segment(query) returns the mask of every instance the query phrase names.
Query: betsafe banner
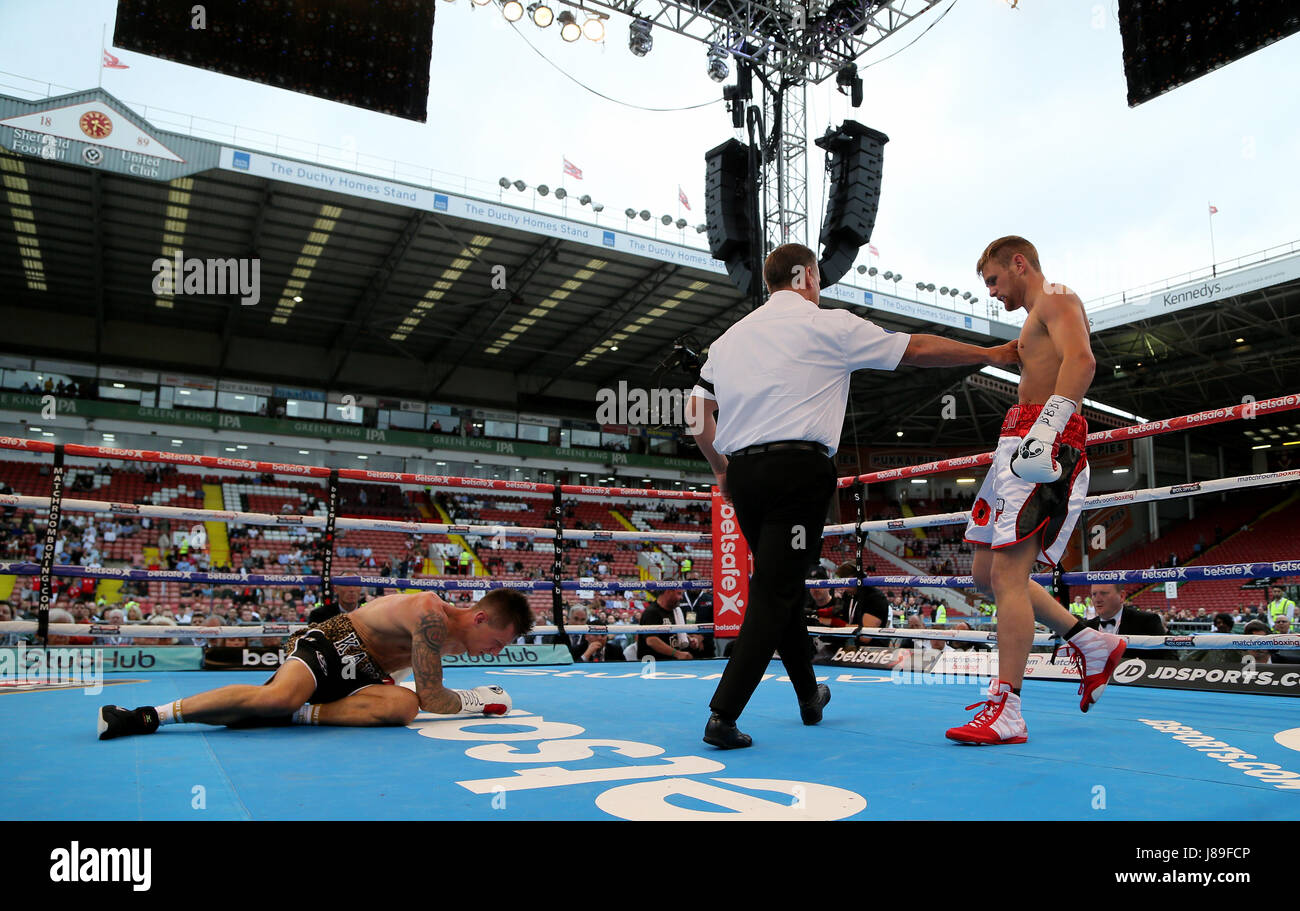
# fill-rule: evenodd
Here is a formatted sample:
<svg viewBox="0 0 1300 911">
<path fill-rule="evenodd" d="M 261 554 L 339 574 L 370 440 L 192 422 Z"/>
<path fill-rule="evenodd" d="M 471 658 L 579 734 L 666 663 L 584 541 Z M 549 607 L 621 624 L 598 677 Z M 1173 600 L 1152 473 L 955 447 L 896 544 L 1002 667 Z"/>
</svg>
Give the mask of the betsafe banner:
<svg viewBox="0 0 1300 911">
<path fill-rule="evenodd" d="M 481 656 L 453 655 L 443 656 L 442 663 L 444 667 L 463 666 L 519 666 L 572 664 L 571 652 L 563 646 L 549 645 L 508 645 L 497 655 L 486 654 Z M 203 659 L 203 670 L 263 670 L 279 668 L 287 656 L 282 648 L 268 647 L 244 647 L 213 646 L 206 650 Z"/>
<path fill-rule="evenodd" d="M 881 669 L 891 669 L 907 663 L 910 656 L 910 650 L 898 648 L 880 647 L 871 647 L 859 645 L 848 645 L 817 653 L 813 664 L 845 667 L 871 667 Z"/>
<path fill-rule="evenodd" d="M 723 498 L 716 486 L 712 488 L 711 516 L 712 520 L 714 617 L 714 635 L 719 638 L 736 638 L 743 620 L 748 596 L 749 578 L 752 571 L 752 559 L 747 543 L 740 529 L 733 504 Z"/>
</svg>

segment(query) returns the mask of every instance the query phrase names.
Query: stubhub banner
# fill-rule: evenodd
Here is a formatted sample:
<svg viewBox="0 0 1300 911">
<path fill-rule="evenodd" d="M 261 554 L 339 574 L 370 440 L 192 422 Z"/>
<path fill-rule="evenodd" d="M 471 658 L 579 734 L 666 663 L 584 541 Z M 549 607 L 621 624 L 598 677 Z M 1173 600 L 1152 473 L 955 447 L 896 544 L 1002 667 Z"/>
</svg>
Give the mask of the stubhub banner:
<svg viewBox="0 0 1300 911">
<path fill-rule="evenodd" d="M 221 150 L 220 167 L 282 182 L 316 187 L 357 197 L 440 213 L 482 223 L 501 225 L 543 235 L 723 274 L 726 267 L 707 252 L 531 211 L 342 170 L 223 146 Z"/>
<path fill-rule="evenodd" d="M 444 667 L 461 666 L 515 666 L 538 665 L 565 665 L 572 664 L 572 655 L 567 647 L 556 645 L 531 644 L 527 645 L 506 645 L 498 655 L 485 654 L 480 656 L 454 655 L 443 656 L 442 663 Z"/>
</svg>

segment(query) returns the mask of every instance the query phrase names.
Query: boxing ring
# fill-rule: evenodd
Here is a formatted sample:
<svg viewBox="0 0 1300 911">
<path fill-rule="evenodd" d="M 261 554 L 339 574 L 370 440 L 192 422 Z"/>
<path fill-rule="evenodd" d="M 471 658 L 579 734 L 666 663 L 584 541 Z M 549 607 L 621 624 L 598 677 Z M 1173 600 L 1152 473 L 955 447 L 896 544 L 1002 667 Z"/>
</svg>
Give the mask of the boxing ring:
<svg viewBox="0 0 1300 911">
<path fill-rule="evenodd" d="M 820 725 L 805 728 L 779 661 L 773 663 L 742 718 L 754 748 L 720 752 L 700 741 L 722 659 L 666 663 L 548 664 L 448 663 L 446 686 L 505 685 L 514 709 L 501 718 L 422 715 L 406 727 L 231 729 L 198 725 L 171 726 L 152 736 L 98 742 L 92 724 L 100 704 L 157 705 L 232 682 L 260 682 L 265 676 L 145 666 L 100 669 L 95 676 L 0 688 L 0 718 L 8 747 L 0 753 L 0 817 L 74 820 L 680 820 L 1300 820 L 1300 728 L 1293 702 L 1274 696 L 1111 685 L 1089 714 L 1080 713 L 1075 685 L 1070 681 L 1025 679 L 1029 743 L 989 749 L 959 746 L 942 737 L 967 703 L 982 701 L 986 676 L 948 677 L 889 668 L 816 666 L 833 695 Z M 556 539 L 556 576 L 548 581 L 404 578 L 332 574 L 328 549 L 319 575 L 271 575 L 84 568 L 54 565 L 52 535 L 41 563 L 0 564 L 0 573 L 39 577 L 46 597 L 50 576 L 235 582 L 244 585 L 365 585 L 453 592 L 498 587 L 546 591 L 623 591 L 710 587 L 708 582 L 582 582 L 557 578 L 567 540 L 710 541 L 706 533 L 564 530 L 558 508 L 551 529 L 338 518 L 333 497 L 339 478 L 553 495 L 557 508 L 564 494 L 651 499 L 706 499 L 690 492 L 553 485 L 330 469 L 4 438 L 0 447 L 63 455 L 148 461 L 327 479 L 331 496 L 327 516 L 289 516 L 65 499 L 0 495 L 0 506 L 154 516 L 160 518 L 320 528 L 331 543 L 336 529 L 353 528 L 423 534 L 468 533 Z M 209 628 L 12 623 L 0 623 L 0 633 L 191 638 L 275 637 L 290 631 L 284 624 Z M 963 523 L 964 512 L 866 523 L 859 507 L 858 522 L 827 527 L 825 534 L 856 535 L 859 578 L 809 582 L 809 586 L 970 586 L 971 577 L 861 576 L 863 535 L 869 530 Z M 1298 470 L 1091 497 L 1086 508 L 1300 481 Z M 1089 441 L 1147 436 L 1262 411 L 1300 409 L 1300 397 L 1288 397 L 1093 434 Z M 1277 562 L 1181 568 L 1181 579 L 1298 576 L 1300 562 L 1285 555 Z M 840 480 L 841 487 L 989 463 L 987 454 Z M 995 631 L 870 630 L 880 638 L 996 643 Z M 1169 570 L 1132 570 L 1064 574 L 1065 582 L 1164 580 Z M 664 627 L 540 626 L 535 633 L 709 631 L 704 625 Z M 1217 634 L 1178 638 L 1180 648 L 1248 648 L 1246 636 Z M 1163 637 L 1125 637 L 1136 650 L 1168 647 Z M 860 630 L 810 627 L 810 635 L 852 637 Z M 1274 636 L 1268 648 L 1300 648 L 1300 636 Z"/>
<path fill-rule="evenodd" d="M 448 687 L 501 683 L 513 696 L 512 715 L 497 719 L 422 716 L 406 728 L 282 728 L 239 730 L 193 725 L 170 727 L 156 735 L 99 743 L 93 735 L 95 710 L 103 701 L 129 705 L 159 704 L 231 682 L 229 672 L 133 673 L 93 697 L 72 689 L 0 696 L 8 746 L 1 761 L 0 817 L 26 819 L 39 807 L 42 818 L 72 820 L 557 820 L 633 819 L 1076 820 L 1294 820 L 1300 818 L 1300 790 L 1280 788 L 1297 778 L 1257 777 L 1216 758 L 1149 722 L 1175 722 L 1292 773 L 1300 772 L 1300 736 L 1295 713 L 1276 697 L 1164 691 L 1112 686 L 1089 714 L 1080 714 L 1074 685 L 1027 679 L 1025 693 L 1031 741 L 1012 749 L 965 748 L 942 739 L 963 705 L 983 698 L 981 685 L 894 684 L 888 673 L 816 669 L 834 694 L 820 726 L 804 728 L 778 662 L 756 691 L 743 719 L 756 744 L 749 750 L 717 751 L 700 741 L 721 660 L 644 676 L 637 667 L 449 668 Z M 1273 739 L 1291 728 L 1287 744 Z"/>
</svg>

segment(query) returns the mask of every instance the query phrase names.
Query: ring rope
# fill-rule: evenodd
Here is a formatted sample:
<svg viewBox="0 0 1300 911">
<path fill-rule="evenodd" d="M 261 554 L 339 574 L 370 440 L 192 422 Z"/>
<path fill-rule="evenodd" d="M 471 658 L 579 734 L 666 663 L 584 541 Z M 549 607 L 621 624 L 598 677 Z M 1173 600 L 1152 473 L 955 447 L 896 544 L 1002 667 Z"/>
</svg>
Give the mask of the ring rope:
<svg viewBox="0 0 1300 911">
<path fill-rule="evenodd" d="M 1162 487 L 1095 495 L 1086 498 L 1082 511 L 1089 511 L 1121 504 L 1127 505 L 1258 487 L 1291 483 L 1300 480 L 1300 469 L 1290 469 L 1285 471 L 1239 476 L 1214 480 L 1176 484 Z M 970 512 L 964 511 L 867 522 L 862 525 L 865 530 L 888 531 L 948 525 L 963 524 L 969 520 Z M 856 528 L 856 522 L 825 526 L 823 536 L 839 536 L 853 534 Z"/>
<path fill-rule="evenodd" d="M 126 504 L 92 500 L 62 499 L 62 510 L 133 515 L 179 520 L 240 522 L 257 526 L 327 528 L 327 516 L 281 515 L 223 510 L 209 510 L 167 506 Z M 1120 504 L 1127 505 L 1289 483 L 1300 480 L 1300 469 L 1287 470 L 1098 495 L 1086 498 L 1083 510 L 1088 511 Z M 557 539 L 557 529 L 523 526 L 429 523 L 357 518 L 337 518 L 335 528 L 425 534 L 477 534 L 484 537 L 520 537 L 538 539 Z M 571 530 L 563 529 L 565 539 L 686 543 L 709 543 L 713 536 L 709 533 L 637 531 Z M 967 523 L 969 511 L 861 522 L 862 531 L 889 531 Z M 19 495 L 0 495 L 0 505 L 39 510 L 50 507 L 50 498 Z M 856 535 L 859 522 L 824 526 L 823 536 Z"/>
<path fill-rule="evenodd" d="M 62 499 L 62 508 L 67 511 L 106 513 L 178 520 L 240 522 L 247 525 L 327 529 L 327 517 L 310 515 L 283 515 L 169 506 L 128 504 L 94 500 Z M 339 517 L 335 521 L 335 530 L 367 530 L 400 533 L 479 535 L 485 537 L 499 536 L 550 539 L 558 537 L 555 529 L 522 526 L 455 524 Z M 646 541 L 674 543 L 708 542 L 712 536 L 707 533 L 672 532 L 611 531 L 567 528 L 562 530 L 564 538 L 575 540 Z M 49 497 L 0 494 L 0 505 L 39 510 L 49 508 Z"/>
<path fill-rule="evenodd" d="M 55 444 L 44 441 L 0 436 L 0 448 L 52 454 L 57 446 L 63 446 L 68 456 L 117 459 L 226 469 L 255 473 L 288 474 L 303 477 L 327 479 L 332 469 L 321 467 L 145 450 L 131 450 L 80 444 Z M 1270 399 L 1091 433 L 1086 439 L 1089 444 L 1159 435 L 1187 428 L 1253 418 L 1260 414 L 1300 409 L 1300 395 L 1290 394 Z M 343 480 L 368 481 L 550 493 L 556 485 L 539 482 L 511 481 L 354 469 L 338 469 L 338 477 Z M 837 486 L 848 487 L 856 480 L 867 483 L 932 474 L 960 467 L 977 467 L 992 463 L 993 452 L 838 478 Z M 710 493 L 634 488 L 611 488 L 580 485 L 559 485 L 562 493 L 618 498 L 625 497 L 708 500 Z"/>
<path fill-rule="evenodd" d="M 1272 562 L 1187 566 L 1161 569 L 1099 570 L 1061 574 L 1064 582 L 1069 586 L 1097 583 L 1114 583 L 1274 578 L 1300 576 L 1300 559 Z M 195 571 L 119 569 L 61 565 L 52 566 L 52 575 L 144 581 L 163 581 L 233 583 L 251 586 L 321 585 L 320 575 L 219 573 Z M 498 588 L 526 591 L 550 591 L 555 584 L 552 580 L 440 579 L 358 575 L 336 575 L 331 578 L 334 586 L 414 588 L 438 591 L 488 591 Z M 711 590 L 712 580 L 561 580 L 561 590 L 611 592 L 689 590 Z M 973 576 L 886 575 L 862 577 L 861 584 L 874 587 L 973 588 Z M 40 564 L 25 562 L 0 563 L 0 575 L 39 575 Z M 857 578 L 806 580 L 806 588 L 848 588 L 860 584 Z M 1052 573 L 1035 573 L 1029 578 L 1042 584 L 1052 582 Z"/>
<path fill-rule="evenodd" d="M 50 634 L 98 638 L 124 636 L 136 639 L 188 638 L 218 639 L 229 638 L 267 638 L 286 637 L 308 625 L 299 623 L 211 627 L 164 626 L 148 624 L 86 624 L 52 623 L 49 628 Z M 1119 635 L 1131 648 L 1147 650 L 1171 648 L 1171 639 L 1177 648 L 1221 650 L 1300 650 L 1300 634 L 1274 634 L 1259 636 L 1224 633 L 1208 633 L 1182 636 Z M 866 638 L 950 641 L 997 644 L 997 632 L 880 627 L 857 630 L 850 628 L 806 627 L 809 635 L 828 638 Z M 564 629 L 567 634 L 640 635 L 667 633 L 713 633 L 714 624 L 651 625 L 629 624 L 568 624 Z M 0 634 L 27 634 L 37 631 L 37 621 L 0 621 Z M 1032 644 L 1040 646 L 1057 644 L 1062 640 L 1051 633 L 1036 633 Z M 535 626 L 529 635 L 553 635 L 559 633 L 558 626 Z"/>
<path fill-rule="evenodd" d="M 1214 409 L 1167 419 L 1105 430 L 1089 434 L 1085 441 L 1087 445 L 1160 435 L 1184 429 L 1244 419 L 1252 419 L 1260 414 L 1287 411 L 1300 408 L 1300 395 L 1292 394 L 1261 401 L 1244 403 L 1226 408 Z M 837 486 L 843 488 L 858 480 L 868 483 L 933 474 L 957 468 L 972 468 L 991 464 L 994 452 L 936 461 L 913 466 L 878 471 L 838 479 Z"/>
</svg>

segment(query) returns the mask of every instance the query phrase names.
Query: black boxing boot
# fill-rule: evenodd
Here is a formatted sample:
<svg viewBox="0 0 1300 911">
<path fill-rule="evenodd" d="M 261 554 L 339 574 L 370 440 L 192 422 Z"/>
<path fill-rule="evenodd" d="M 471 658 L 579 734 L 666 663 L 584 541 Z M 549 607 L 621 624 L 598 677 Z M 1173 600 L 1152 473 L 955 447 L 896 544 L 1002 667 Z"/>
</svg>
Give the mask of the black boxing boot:
<svg viewBox="0 0 1300 911">
<path fill-rule="evenodd" d="M 101 707 L 97 724 L 98 739 L 103 740 L 112 739 L 123 736 L 141 734 L 151 734 L 157 731 L 160 722 L 154 707 L 142 707 L 132 710 L 119 706 L 110 705 Z"/>
</svg>

